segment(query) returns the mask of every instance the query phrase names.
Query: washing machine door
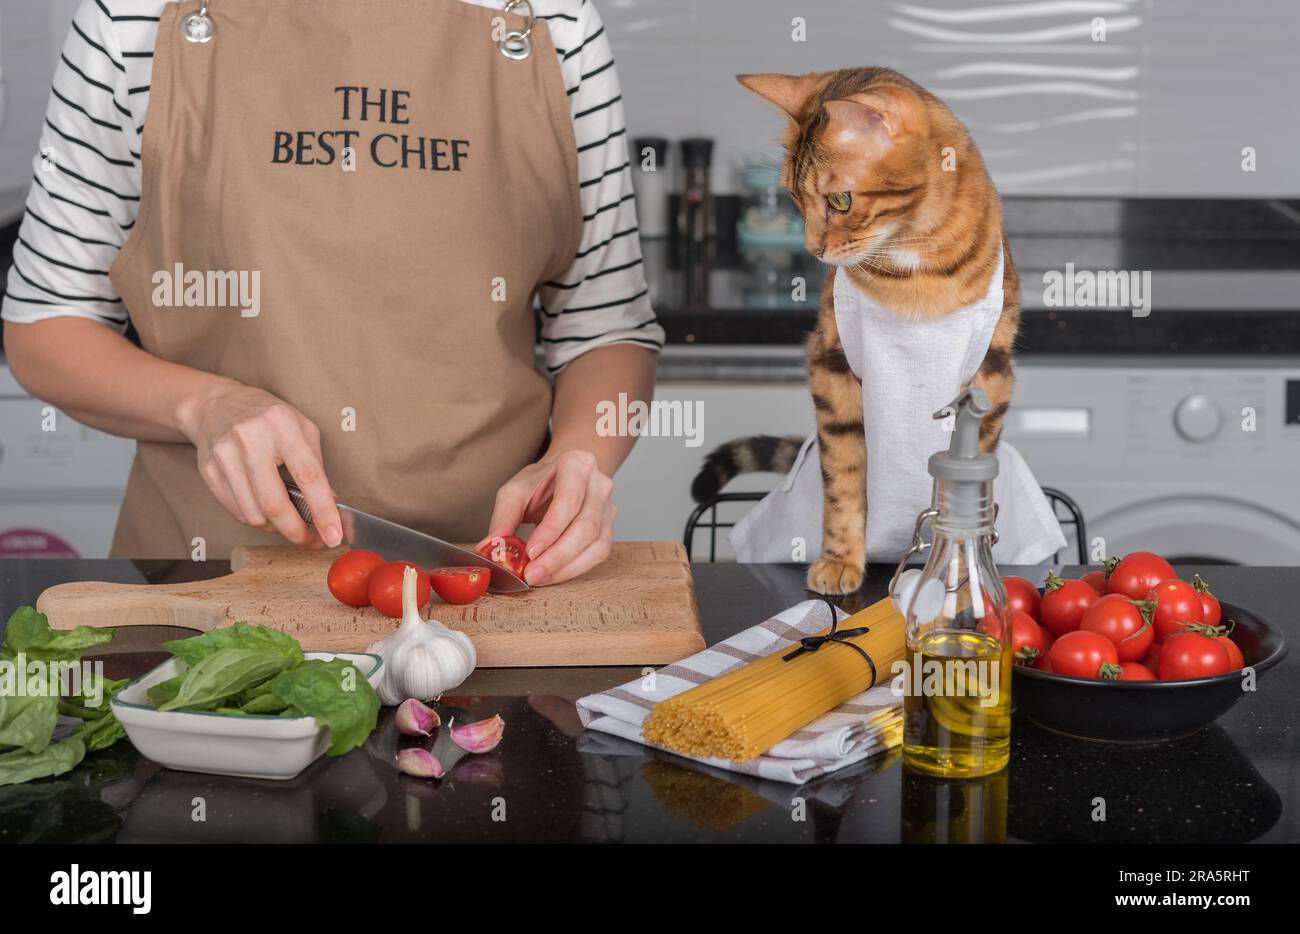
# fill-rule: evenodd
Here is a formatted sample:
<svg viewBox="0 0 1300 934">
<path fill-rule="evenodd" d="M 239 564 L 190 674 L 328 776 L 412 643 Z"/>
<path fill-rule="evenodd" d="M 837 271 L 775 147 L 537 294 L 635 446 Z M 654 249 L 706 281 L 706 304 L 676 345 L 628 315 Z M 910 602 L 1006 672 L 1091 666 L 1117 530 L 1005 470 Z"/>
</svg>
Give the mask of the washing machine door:
<svg viewBox="0 0 1300 934">
<path fill-rule="evenodd" d="M 1300 565 L 1300 525 L 1277 512 L 1255 504 L 1226 498 L 1180 495 L 1164 499 L 1150 500 L 1088 519 L 1090 537 L 1104 537 L 1106 555 L 1121 555 L 1134 550 L 1154 551 L 1173 563 L 1217 563 L 1259 565 Z"/>
</svg>

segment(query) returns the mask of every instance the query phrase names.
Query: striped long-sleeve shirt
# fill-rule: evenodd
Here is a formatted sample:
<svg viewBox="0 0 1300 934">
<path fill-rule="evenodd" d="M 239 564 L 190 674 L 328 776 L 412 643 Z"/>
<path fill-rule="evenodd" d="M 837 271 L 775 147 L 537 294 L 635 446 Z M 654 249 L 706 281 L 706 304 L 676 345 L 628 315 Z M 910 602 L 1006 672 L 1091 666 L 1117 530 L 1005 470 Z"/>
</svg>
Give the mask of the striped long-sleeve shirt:
<svg viewBox="0 0 1300 934">
<path fill-rule="evenodd" d="M 141 184 L 141 138 L 147 115 L 155 38 L 164 0 L 84 0 L 77 11 L 57 65 L 28 198 L 3 301 L 3 319 L 29 323 L 56 316 L 81 316 L 124 331 L 129 313 L 108 279 L 108 269 L 132 230 L 139 209 Z M 641 259 L 620 87 L 604 26 L 590 0 L 532 0 L 535 15 L 547 22 L 558 54 L 575 130 L 583 222 L 582 242 L 567 272 L 539 287 L 543 352 L 548 371 L 557 372 L 579 355 L 600 346 L 625 342 L 658 349 L 665 339 L 651 307 Z M 468 0 L 484 7 L 500 8 L 493 0 Z"/>
</svg>

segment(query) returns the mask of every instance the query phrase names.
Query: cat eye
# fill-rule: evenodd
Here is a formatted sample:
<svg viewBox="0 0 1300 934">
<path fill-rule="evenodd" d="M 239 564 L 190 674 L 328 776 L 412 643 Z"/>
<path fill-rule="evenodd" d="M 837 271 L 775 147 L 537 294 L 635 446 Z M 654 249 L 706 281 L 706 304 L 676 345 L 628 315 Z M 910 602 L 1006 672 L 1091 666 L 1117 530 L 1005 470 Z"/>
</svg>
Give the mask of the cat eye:
<svg viewBox="0 0 1300 934">
<path fill-rule="evenodd" d="M 850 192 L 834 192 L 826 195 L 827 202 L 832 209 L 841 213 L 845 213 L 849 211 L 852 203 L 852 196 Z"/>
</svg>

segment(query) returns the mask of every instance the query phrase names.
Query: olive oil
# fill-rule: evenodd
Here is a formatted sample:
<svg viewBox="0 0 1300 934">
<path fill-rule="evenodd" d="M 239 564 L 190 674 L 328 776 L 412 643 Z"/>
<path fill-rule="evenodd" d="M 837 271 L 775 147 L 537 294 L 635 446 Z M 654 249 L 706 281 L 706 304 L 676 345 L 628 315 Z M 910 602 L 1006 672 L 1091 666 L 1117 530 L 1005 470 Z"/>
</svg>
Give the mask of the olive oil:
<svg viewBox="0 0 1300 934">
<path fill-rule="evenodd" d="M 989 775 L 1007 766 L 1010 749 L 1010 679 L 1012 662 L 1010 644 L 975 630 L 940 629 L 927 632 L 909 646 L 908 660 L 912 667 L 911 682 L 904 696 L 904 754 L 910 767 L 924 773 L 949 778 L 965 778 Z"/>
</svg>

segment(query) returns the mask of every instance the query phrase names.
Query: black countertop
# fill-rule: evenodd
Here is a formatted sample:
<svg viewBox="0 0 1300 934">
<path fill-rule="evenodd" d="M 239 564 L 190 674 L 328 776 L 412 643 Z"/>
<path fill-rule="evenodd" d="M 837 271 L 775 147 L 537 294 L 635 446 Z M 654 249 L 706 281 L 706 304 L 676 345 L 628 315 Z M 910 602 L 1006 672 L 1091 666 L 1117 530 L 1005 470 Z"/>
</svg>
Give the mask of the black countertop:
<svg viewBox="0 0 1300 934">
<path fill-rule="evenodd" d="M 711 770 L 616 738 L 580 730 L 573 699 L 631 679 L 637 668 L 480 670 L 450 699 L 465 718 L 502 714 L 508 725 L 501 747 L 437 783 L 402 776 L 391 763 L 391 709 L 368 744 L 339 759 L 322 759 L 288 783 L 224 778 L 168 771 L 140 757 L 125 740 L 59 778 L 0 788 L 0 841 L 389 842 L 415 841 L 800 842 L 986 839 L 1005 811 L 1006 840 L 1036 842 L 1300 842 L 1300 652 L 1261 677 L 1261 693 L 1246 697 L 1217 722 L 1189 738 L 1154 746 L 1120 747 L 1065 739 L 1016 720 L 1010 769 L 986 781 L 946 782 L 907 775 L 895 751 L 799 788 Z M 804 598 L 799 567 L 720 564 L 694 566 L 706 638 L 711 644 Z M 207 578 L 227 572 L 225 563 L 12 560 L 0 562 L 0 607 L 7 613 L 53 584 L 73 580 L 157 581 Z M 1300 636 L 1293 595 L 1300 589 L 1300 568 L 1204 568 L 1219 593 Z M 881 597 L 889 575 L 880 567 L 869 578 L 863 597 Z M 192 820 L 195 797 L 206 802 L 207 820 Z M 1099 796 L 1106 801 L 1106 821 L 1092 819 Z"/>
</svg>

